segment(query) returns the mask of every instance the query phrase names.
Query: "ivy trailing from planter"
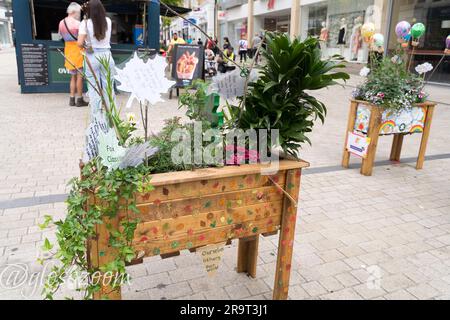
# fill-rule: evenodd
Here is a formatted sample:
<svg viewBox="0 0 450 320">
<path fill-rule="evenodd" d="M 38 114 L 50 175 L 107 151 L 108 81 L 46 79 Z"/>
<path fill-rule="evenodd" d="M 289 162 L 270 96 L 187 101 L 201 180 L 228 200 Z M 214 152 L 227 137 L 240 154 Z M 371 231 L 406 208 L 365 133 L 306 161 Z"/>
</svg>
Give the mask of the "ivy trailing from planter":
<svg viewBox="0 0 450 320">
<path fill-rule="evenodd" d="M 53 222 L 57 227 L 56 235 L 58 248 L 53 256 L 59 260 L 60 264 L 53 267 L 44 287 L 43 293 L 46 299 L 53 299 L 55 294 L 63 283 L 69 278 L 82 280 L 82 288 L 78 288 L 77 291 L 83 291 L 83 299 L 91 299 L 94 293 L 100 289 L 99 282 L 99 274 L 106 273 L 112 274 L 111 283 L 113 288 L 118 288 L 123 281 L 128 279 L 125 268 L 126 264 L 131 262 L 136 256 L 131 244 L 136 227 L 140 220 L 131 220 L 125 219 L 120 222 L 119 230 L 107 225 L 109 236 L 109 245 L 116 249 L 117 255 L 113 261 L 99 269 L 94 269 L 90 266 L 86 242 L 96 236 L 96 225 L 102 225 L 104 217 L 115 218 L 120 210 L 127 210 L 139 213 L 135 203 L 134 194 L 138 192 L 146 193 L 152 191 L 153 187 L 150 182 L 150 174 L 151 168 L 143 165 L 128 168 L 109 171 L 97 161 L 92 161 L 82 168 L 82 178 L 75 178 L 70 182 L 71 190 L 67 200 L 68 210 L 65 220 Z M 100 200 L 100 204 L 85 206 L 93 193 Z M 54 248 L 47 239 L 43 248 L 50 251 Z M 44 227 L 51 223 L 51 219 L 47 218 Z M 118 203 L 120 199 L 125 199 L 125 204 Z"/>
</svg>

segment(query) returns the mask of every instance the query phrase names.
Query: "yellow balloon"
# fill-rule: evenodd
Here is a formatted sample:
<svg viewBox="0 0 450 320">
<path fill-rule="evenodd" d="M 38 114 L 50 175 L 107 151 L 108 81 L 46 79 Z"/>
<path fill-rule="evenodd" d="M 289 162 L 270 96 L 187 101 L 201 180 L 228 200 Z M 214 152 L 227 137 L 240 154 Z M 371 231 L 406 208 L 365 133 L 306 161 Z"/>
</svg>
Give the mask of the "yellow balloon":
<svg viewBox="0 0 450 320">
<path fill-rule="evenodd" d="M 375 33 L 375 27 L 374 23 L 365 23 L 362 27 L 361 29 L 361 33 L 364 38 L 371 38 Z"/>
</svg>

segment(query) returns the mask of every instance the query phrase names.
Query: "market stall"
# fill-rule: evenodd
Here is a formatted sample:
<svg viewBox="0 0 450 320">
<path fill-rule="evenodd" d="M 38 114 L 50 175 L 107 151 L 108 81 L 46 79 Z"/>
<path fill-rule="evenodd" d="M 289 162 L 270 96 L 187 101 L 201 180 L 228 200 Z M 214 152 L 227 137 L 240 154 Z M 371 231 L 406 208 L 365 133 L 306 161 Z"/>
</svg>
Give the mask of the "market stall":
<svg viewBox="0 0 450 320">
<path fill-rule="evenodd" d="M 58 32 L 59 21 L 65 17 L 67 7 L 71 1 L 41 0 L 15 0 L 13 4 L 13 11 L 16 33 L 18 74 L 22 93 L 42 93 L 67 92 L 70 75 L 64 67 L 64 59 L 57 50 L 64 47 L 64 43 L 60 39 Z M 159 1 L 105 0 L 104 4 L 108 15 L 113 22 L 112 39 L 112 53 L 117 65 L 130 57 L 137 48 L 147 48 L 159 50 L 160 15 L 168 15 L 167 10 L 160 8 Z M 189 9 L 174 7 L 178 13 L 187 13 Z"/>
</svg>

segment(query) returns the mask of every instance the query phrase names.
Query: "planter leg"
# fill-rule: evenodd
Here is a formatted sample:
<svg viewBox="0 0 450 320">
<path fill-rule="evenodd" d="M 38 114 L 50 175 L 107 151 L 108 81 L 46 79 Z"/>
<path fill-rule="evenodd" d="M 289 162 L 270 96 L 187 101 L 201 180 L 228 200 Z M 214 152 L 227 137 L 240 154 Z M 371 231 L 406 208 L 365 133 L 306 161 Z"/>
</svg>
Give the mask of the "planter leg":
<svg viewBox="0 0 450 320">
<path fill-rule="evenodd" d="M 237 268 L 237 272 L 240 273 L 245 272 L 249 274 L 252 278 L 256 278 L 256 272 L 258 252 L 259 239 L 259 235 L 251 237 L 239 239 L 238 251 Z"/>
<path fill-rule="evenodd" d="M 297 207 L 293 204 L 289 198 L 285 196 L 283 202 L 283 209 L 281 221 L 281 227 L 279 239 L 278 250 L 273 297 L 274 300 L 286 300 L 288 296 L 291 266 L 297 214 Z M 293 199 L 298 202 L 301 173 L 301 169 L 298 170 L 288 170 L 286 176 L 286 190 Z"/>
<path fill-rule="evenodd" d="M 423 168 L 428 140 L 433 116 L 434 109 L 434 105 L 430 105 L 427 109 L 426 121 L 425 123 L 424 130 L 422 136 L 419 153 L 416 165 L 416 169 L 418 170 Z"/>
<path fill-rule="evenodd" d="M 354 126 L 356 121 L 357 107 L 358 106 L 357 102 L 353 101 L 351 103 L 348 120 L 347 129 L 345 135 L 345 141 L 344 148 L 343 152 L 342 165 L 345 169 L 349 167 L 350 153 L 347 149 L 348 136 L 348 132 L 353 132 L 354 130 Z"/>
<path fill-rule="evenodd" d="M 119 225 L 119 219 L 117 218 L 112 220 L 104 218 L 103 223 L 96 226 L 97 238 L 88 241 L 88 261 L 91 269 L 99 270 L 99 268 L 114 260 L 115 254 L 115 250 L 108 245 L 109 239 L 109 233 L 106 226 L 108 223 L 114 228 L 118 229 Z M 113 300 L 121 300 L 121 288 L 114 288 L 110 285 L 107 285 L 113 283 L 107 275 L 100 274 L 93 280 L 101 286 L 100 290 L 94 294 L 94 300 L 100 300 L 104 299 Z M 95 204 L 90 199 L 88 203 L 91 205 Z"/>
<path fill-rule="evenodd" d="M 402 134 L 395 134 L 393 140 L 392 149 L 391 147 L 390 161 L 400 161 L 400 158 L 402 147 L 404 135 Z"/>
<path fill-rule="evenodd" d="M 381 119 L 381 113 L 379 107 L 371 106 L 371 113 L 368 131 L 367 135 L 370 139 L 370 143 L 368 148 L 367 157 L 362 161 L 361 174 L 368 176 L 372 175 L 373 168 L 376 152 L 379 135 Z"/>
</svg>

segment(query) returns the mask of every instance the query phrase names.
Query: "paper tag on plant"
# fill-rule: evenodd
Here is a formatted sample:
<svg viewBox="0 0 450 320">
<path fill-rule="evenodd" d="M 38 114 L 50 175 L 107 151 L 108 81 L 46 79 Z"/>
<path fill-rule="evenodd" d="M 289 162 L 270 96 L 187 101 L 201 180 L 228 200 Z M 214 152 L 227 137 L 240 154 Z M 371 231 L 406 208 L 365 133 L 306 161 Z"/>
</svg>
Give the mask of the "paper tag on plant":
<svg viewBox="0 0 450 320">
<path fill-rule="evenodd" d="M 108 125 L 105 118 L 104 114 L 100 113 L 96 113 L 93 118 L 91 123 L 86 131 L 86 144 L 83 157 L 83 162 L 86 163 L 98 156 L 98 137 L 101 132 L 106 133 L 109 129 Z"/>
<path fill-rule="evenodd" d="M 165 71 L 167 64 L 165 59 L 157 54 L 152 60 L 150 57 L 146 63 L 135 52 L 133 58 L 126 63 L 123 69 L 116 68 L 117 74 L 115 78 L 120 84 L 118 87 L 119 90 L 132 93 L 125 107 L 130 108 L 134 99 L 135 99 L 144 104 L 146 101 L 151 104 L 164 101 L 161 97 L 162 93 L 166 93 L 176 82 L 168 80 L 165 76 Z"/>
<path fill-rule="evenodd" d="M 116 135 L 114 130 L 110 129 L 107 133 L 100 132 L 98 139 L 99 143 L 98 150 L 99 148 L 99 156 L 101 157 L 101 161 L 104 166 L 108 167 L 109 170 L 117 169 L 121 163 L 124 156 L 126 152 L 126 149 L 120 146 Z"/>
<path fill-rule="evenodd" d="M 209 89 L 210 93 L 217 93 L 222 97 L 226 99 L 230 99 L 238 97 L 244 96 L 245 92 L 245 87 L 246 77 L 241 75 L 241 69 L 236 69 L 234 70 L 223 74 L 219 74 L 212 78 L 212 83 Z M 258 77 L 258 72 L 254 70 L 251 70 L 249 82 L 254 82 Z"/>
</svg>

